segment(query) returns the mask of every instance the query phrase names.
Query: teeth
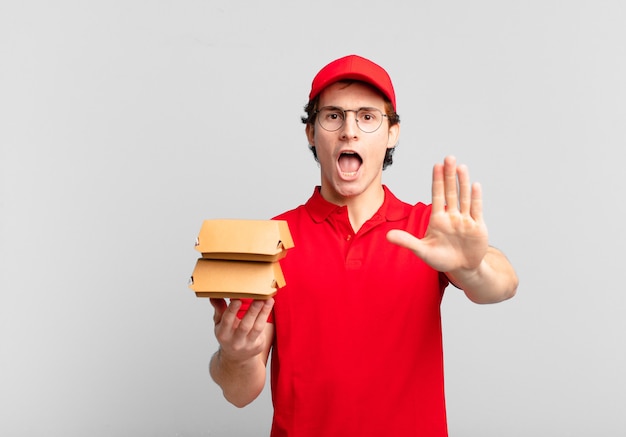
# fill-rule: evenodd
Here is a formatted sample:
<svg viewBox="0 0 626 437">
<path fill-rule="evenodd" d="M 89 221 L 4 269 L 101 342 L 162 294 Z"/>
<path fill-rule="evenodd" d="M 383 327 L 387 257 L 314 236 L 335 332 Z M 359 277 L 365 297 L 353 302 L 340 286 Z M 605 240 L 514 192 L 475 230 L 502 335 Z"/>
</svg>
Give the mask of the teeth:
<svg viewBox="0 0 626 437">
<path fill-rule="evenodd" d="M 363 161 L 359 154 L 353 151 L 344 151 L 339 158 L 339 167 L 342 167 L 341 160 L 341 156 L 346 157 L 344 158 L 352 160 L 357 159 L 361 164 L 358 165 L 356 170 L 352 171 L 344 171 L 340 170 L 342 177 L 349 178 L 353 178 L 357 176 L 359 171 L 359 168 L 363 162 Z M 354 168 L 355 164 L 356 163 L 352 162 L 346 166 Z"/>
</svg>

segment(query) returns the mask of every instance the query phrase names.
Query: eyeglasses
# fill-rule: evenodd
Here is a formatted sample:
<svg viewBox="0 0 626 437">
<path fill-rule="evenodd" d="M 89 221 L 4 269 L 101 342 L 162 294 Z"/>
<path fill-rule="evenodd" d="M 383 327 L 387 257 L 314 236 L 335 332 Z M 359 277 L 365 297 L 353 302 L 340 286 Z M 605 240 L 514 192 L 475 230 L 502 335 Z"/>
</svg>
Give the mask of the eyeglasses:
<svg viewBox="0 0 626 437">
<path fill-rule="evenodd" d="M 367 133 L 372 133 L 379 129 L 382 124 L 383 118 L 388 117 L 382 111 L 376 108 L 371 108 L 367 107 L 354 110 L 349 109 L 345 110 L 341 108 L 330 106 L 325 106 L 315 111 L 319 124 L 324 130 L 332 132 L 339 130 L 344 125 L 348 112 L 354 112 L 357 125 L 362 132 Z"/>
</svg>

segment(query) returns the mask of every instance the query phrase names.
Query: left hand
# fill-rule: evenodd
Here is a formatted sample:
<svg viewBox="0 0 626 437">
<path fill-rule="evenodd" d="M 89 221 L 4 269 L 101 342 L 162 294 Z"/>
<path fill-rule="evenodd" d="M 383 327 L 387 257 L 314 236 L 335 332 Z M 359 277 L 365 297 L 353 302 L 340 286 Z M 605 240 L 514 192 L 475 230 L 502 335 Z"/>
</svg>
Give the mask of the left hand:
<svg viewBox="0 0 626 437">
<path fill-rule="evenodd" d="M 488 250 L 488 232 L 482 216 L 482 195 L 480 183 L 471 184 L 467 167 L 463 165 L 457 166 L 455 157 L 449 156 L 444 159 L 444 164 L 437 163 L 433 168 L 432 191 L 432 209 L 429 225 L 423 238 L 419 239 L 406 231 L 400 230 L 390 230 L 387 235 L 388 241 L 409 249 L 435 270 L 448 273 L 455 272 L 470 272 L 478 268 Z"/>
</svg>

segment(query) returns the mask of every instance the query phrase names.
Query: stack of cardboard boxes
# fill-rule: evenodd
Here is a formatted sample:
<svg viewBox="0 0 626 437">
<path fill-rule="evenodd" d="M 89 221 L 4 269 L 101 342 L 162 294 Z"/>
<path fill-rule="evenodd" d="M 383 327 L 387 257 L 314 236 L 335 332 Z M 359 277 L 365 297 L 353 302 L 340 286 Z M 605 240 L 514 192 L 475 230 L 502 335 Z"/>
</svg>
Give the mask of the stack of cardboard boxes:
<svg viewBox="0 0 626 437">
<path fill-rule="evenodd" d="M 279 288 L 286 284 L 279 262 L 294 245 L 286 220 L 255 220 L 217 219 L 204 221 L 194 247 L 203 255 L 197 261 L 188 286 L 200 297 L 267 299 L 275 295 Z"/>
</svg>

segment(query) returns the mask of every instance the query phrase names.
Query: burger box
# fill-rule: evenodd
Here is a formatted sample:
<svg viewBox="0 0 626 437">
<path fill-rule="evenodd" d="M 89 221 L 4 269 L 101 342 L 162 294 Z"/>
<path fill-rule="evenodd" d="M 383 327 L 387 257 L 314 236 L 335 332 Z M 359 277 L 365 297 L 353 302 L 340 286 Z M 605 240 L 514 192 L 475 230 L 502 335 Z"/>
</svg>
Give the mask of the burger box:
<svg viewBox="0 0 626 437">
<path fill-rule="evenodd" d="M 217 219 L 204 221 L 196 240 L 195 249 L 201 252 L 203 258 L 229 260 L 275 262 L 287 255 L 287 250 L 295 246 L 286 221 L 276 220 Z"/>
<path fill-rule="evenodd" d="M 295 246 L 286 221 L 275 220 L 214 219 L 204 221 L 195 243 L 195 249 L 202 254 L 202 258 L 198 259 L 188 286 L 200 297 L 267 299 L 275 295 L 278 289 L 286 285 L 280 265 L 278 261 L 286 256 L 288 250 Z"/>
<path fill-rule="evenodd" d="M 197 297 L 267 299 L 275 295 L 279 289 L 286 284 L 279 262 L 267 262 L 220 260 L 201 258 L 197 261 L 191 277 L 189 286 L 195 293 Z"/>
</svg>

